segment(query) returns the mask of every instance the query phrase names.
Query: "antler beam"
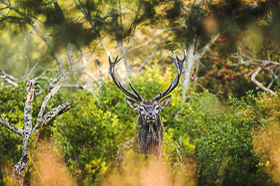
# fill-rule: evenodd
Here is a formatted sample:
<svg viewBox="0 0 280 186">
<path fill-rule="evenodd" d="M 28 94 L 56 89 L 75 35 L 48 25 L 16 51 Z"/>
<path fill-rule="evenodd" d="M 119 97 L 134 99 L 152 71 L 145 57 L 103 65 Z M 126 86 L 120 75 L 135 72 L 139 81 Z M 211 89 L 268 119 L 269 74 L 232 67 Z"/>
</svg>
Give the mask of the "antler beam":
<svg viewBox="0 0 280 186">
<path fill-rule="evenodd" d="M 176 57 L 176 61 L 170 53 L 168 53 L 172 59 L 176 67 L 178 72 L 177 71 L 177 75 L 176 78 L 174 80 L 167 89 L 167 90 L 162 93 L 159 94 L 152 99 L 159 101 L 158 100 L 166 96 L 172 92 L 177 86 L 179 83 L 180 78 L 183 73 L 184 73 L 184 69 L 183 64 L 186 58 L 186 56 L 181 60 L 175 53 L 174 51 L 174 53 Z"/>
<path fill-rule="evenodd" d="M 129 81 L 129 84 L 130 86 L 134 92 L 135 93 L 133 93 L 129 91 L 125 88 L 124 87 L 116 77 L 115 73 L 114 72 L 114 66 L 123 58 L 119 58 L 118 60 L 118 55 L 114 61 L 113 63 L 110 58 L 109 56 L 109 61 L 110 67 L 108 72 L 112 78 L 117 87 L 124 93 L 131 98 L 136 100 L 138 101 L 142 101 L 143 99 L 140 95 L 132 85 Z"/>
</svg>

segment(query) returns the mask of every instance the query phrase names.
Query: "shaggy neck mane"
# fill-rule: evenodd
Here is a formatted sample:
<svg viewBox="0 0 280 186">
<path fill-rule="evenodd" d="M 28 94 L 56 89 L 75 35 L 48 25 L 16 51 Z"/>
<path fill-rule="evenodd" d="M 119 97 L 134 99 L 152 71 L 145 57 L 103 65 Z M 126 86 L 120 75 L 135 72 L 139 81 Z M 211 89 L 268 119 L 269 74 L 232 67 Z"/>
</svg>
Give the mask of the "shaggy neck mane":
<svg viewBox="0 0 280 186">
<path fill-rule="evenodd" d="M 140 116 L 139 116 L 136 128 L 137 133 L 139 133 L 135 135 L 136 139 L 139 143 L 140 147 L 140 151 L 145 154 L 153 154 L 157 155 L 160 153 L 163 136 L 163 127 L 161 123 L 161 119 L 159 115 L 158 115 L 156 120 L 155 121 L 155 122 L 146 123 L 146 121 Z"/>
</svg>

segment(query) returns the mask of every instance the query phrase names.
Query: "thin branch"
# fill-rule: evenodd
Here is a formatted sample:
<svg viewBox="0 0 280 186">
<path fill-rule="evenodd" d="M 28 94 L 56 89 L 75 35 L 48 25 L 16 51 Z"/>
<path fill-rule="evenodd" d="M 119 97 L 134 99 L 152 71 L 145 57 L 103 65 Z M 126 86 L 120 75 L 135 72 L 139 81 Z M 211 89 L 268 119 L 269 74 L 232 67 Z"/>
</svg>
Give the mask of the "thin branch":
<svg viewBox="0 0 280 186">
<path fill-rule="evenodd" d="M 3 86 L 6 81 L 7 83 L 12 85 L 13 86 L 17 88 L 18 86 L 19 85 L 15 82 L 7 78 L 6 78 L 2 81 L 1 86 Z"/>
<path fill-rule="evenodd" d="M 0 78 L 4 79 L 3 80 L 1 84 L 1 86 L 3 86 L 5 82 L 6 82 L 11 85 L 17 88 L 18 87 L 18 83 L 16 82 L 18 82 L 17 78 L 15 78 L 12 76 L 6 73 L 5 72 L 1 67 L 0 70 Z"/>
<path fill-rule="evenodd" d="M 230 55 L 231 57 L 239 59 L 239 64 L 233 65 L 231 66 L 237 66 L 243 64 L 249 64 L 260 65 L 267 66 L 271 65 L 280 66 L 280 63 L 275 61 L 264 60 L 254 59 L 250 57 L 243 55 L 244 57 L 248 59 L 249 60 L 244 60 L 242 56 L 240 55 Z"/>
<path fill-rule="evenodd" d="M 43 120 L 43 124 L 44 124 L 43 126 L 47 124 L 47 123 L 58 115 L 60 115 L 69 110 L 71 105 L 70 101 L 69 101 L 67 102 L 66 102 L 58 106 L 44 115 Z"/>
<path fill-rule="evenodd" d="M 8 9 L 8 7 L 1 7 L 0 10 Z"/>
<path fill-rule="evenodd" d="M 74 0 L 75 3 L 77 7 L 84 15 L 84 16 L 86 19 L 90 24 L 92 28 L 95 32 L 97 34 L 97 38 L 98 37 L 100 42 L 108 57 L 109 58 L 111 58 L 111 54 L 109 50 L 107 48 L 103 41 L 103 37 L 102 39 L 100 32 L 96 29 L 95 25 L 90 16 L 90 12 L 87 14 L 77 2 L 78 1 Z M 79 0 L 80 4 L 82 3 Z"/>
<path fill-rule="evenodd" d="M 72 49 L 70 43 L 67 43 L 66 46 L 67 55 L 69 60 L 70 65 L 70 69 L 73 77 L 75 79 L 77 74 L 77 70 L 75 61 L 73 57 L 73 54 Z"/>
<path fill-rule="evenodd" d="M 159 43 L 155 48 L 149 56 L 148 54 L 148 57 L 141 63 L 139 69 L 138 67 L 138 71 L 141 71 L 144 66 L 146 65 L 148 60 L 153 57 L 159 46 Z"/>
<path fill-rule="evenodd" d="M 12 80 L 12 81 L 16 81 L 17 83 L 18 79 L 6 73 L 5 72 L 1 67 L 0 69 L 0 78 L 8 78 Z"/>
<path fill-rule="evenodd" d="M 270 61 L 262 60 L 254 59 L 252 60 L 260 63 L 261 63 L 266 66 L 271 65 L 273 65 L 280 66 L 280 63 L 278 62 Z"/>
<path fill-rule="evenodd" d="M 61 87 L 71 88 L 84 89 L 85 89 L 85 85 L 73 84 L 63 84 L 65 85 L 61 85 Z M 49 88 L 53 88 L 56 86 L 52 84 L 47 87 Z"/>
<path fill-rule="evenodd" d="M 58 106 L 50 111 L 44 115 L 40 124 L 41 125 L 36 125 L 39 123 L 37 122 L 35 127 L 34 127 L 32 132 L 33 134 L 33 141 L 38 139 L 39 135 L 45 126 L 53 119 L 57 116 L 61 114 L 62 114 L 70 109 L 71 105 L 72 104 L 68 101 Z"/>
<path fill-rule="evenodd" d="M 21 136 L 23 136 L 23 130 L 11 124 L 7 121 L 4 119 L 0 117 L 0 124 L 3 124 L 1 125 L 7 128 L 13 132 L 14 132 L 20 135 Z"/>
<path fill-rule="evenodd" d="M 129 49 L 127 52 L 127 53 L 131 52 L 131 51 L 146 45 L 150 43 L 155 37 L 165 31 L 169 31 L 173 29 L 170 28 L 168 29 L 162 29 L 158 31 L 160 32 L 158 32 L 151 38 L 147 41 L 139 45 Z"/>
<path fill-rule="evenodd" d="M 60 81 L 57 84 L 50 92 L 45 98 L 42 104 L 37 118 L 37 122 L 34 128 L 37 128 L 38 126 L 43 124 L 43 114 L 45 110 L 46 105 L 50 98 L 59 90 L 62 85 L 62 84 L 67 77 L 67 73 L 66 73 L 61 77 Z"/>
<path fill-rule="evenodd" d="M 32 68 L 29 72 L 27 76 L 26 75 L 27 78 L 30 77 L 31 74 L 38 65 L 43 59 L 41 57 Z"/>
<path fill-rule="evenodd" d="M 262 67 L 258 67 L 256 71 L 255 69 L 255 71 L 252 75 L 251 78 L 252 82 L 256 84 L 257 86 L 263 90 L 268 92 L 275 96 L 277 96 L 277 94 L 273 91 L 263 85 L 258 81 L 256 79 L 257 74 L 262 70 Z"/>
<path fill-rule="evenodd" d="M 202 50 L 195 55 L 195 59 L 193 60 L 197 61 L 198 60 L 205 55 L 205 53 L 209 50 L 212 45 L 217 39 L 220 35 L 221 34 L 216 34 L 218 35 L 213 36 L 209 42 L 204 46 Z"/>
<path fill-rule="evenodd" d="M 190 9 L 183 5 L 179 0 L 175 0 L 176 3 L 179 4 L 182 9 L 188 12 L 190 12 Z"/>
<path fill-rule="evenodd" d="M 142 0 L 138 1 L 140 2 L 138 8 L 137 13 L 135 10 L 136 14 L 134 20 L 131 25 L 130 28 L 130 30 L 132 26 L 133 28 L 133 35 L 131 43 L 131 46 L 133 46 L 135 37 L 136 28 L 137 24 L 135 23 L 139 16 L 142 5 Z M 129 41 L 131 36 L 129 35 L 127 43 L 127 47 L 129 45 Z M 126 48 L 126 52 L 127 54 L 128 47 Z"/>
</svg>

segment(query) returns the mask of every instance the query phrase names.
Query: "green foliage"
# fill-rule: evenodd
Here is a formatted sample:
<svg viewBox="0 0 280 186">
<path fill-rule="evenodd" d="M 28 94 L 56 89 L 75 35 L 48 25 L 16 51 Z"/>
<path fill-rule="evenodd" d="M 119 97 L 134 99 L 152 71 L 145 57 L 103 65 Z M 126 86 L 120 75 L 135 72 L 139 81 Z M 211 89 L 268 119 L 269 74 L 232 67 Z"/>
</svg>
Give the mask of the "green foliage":
<svg viewBox="0 0 280 186">
<path fill-rule="evenodd" d="M 233 98 L 231 104 L 236 102 L 236 106 L 223 106 L 219 101 L 217 97 L 206 90 L 201 93 L 196 93 L 191 91 L 186 101 L 182 101 L 179 87 L 172 92 L 172 100 L 168 107 L 164 109 L 161 113 L 162 120 L 165 128 L 163 146 L 163 156 L 172 162 L 174 171 L 179 168 L 181 163 L 186 162 L 191 158 L 196 158 L 199 177 L 197 185 L 227 185 L 231 183 L 234 185 L 249 185 L 271 185 L 271 180 L 264 170 L 256 165 L 260 163 L 253 152 L 251 132 L 255 125 L 249 122 L 243 123 L 238 108 L 247 105 L 252 105 L 255 103 L 253 94 L 249 91 L 248 96 L 239 100 Z M 63 143 L 66 161 L 70 162 L 70 168 L 79 178 L 79 183 L 84 182 L 86 185 L 97 184 L 100 177 L 107 170 L 116 163 L 116 156 L 118 148 L 123 142 L 132 138 L 138 114 L 127 106 L 124 95 L 115 85 L 112 80 L 107 80 L 102 87 L 101 95 L 97 97 L 80 92 L 73 95 L 73 108 L 69 113 L 65 114 L 56 122 L 59 138 Z M 144 98 L 150 99 L 156 95 L 161 91 L 165 90 L 176 74 L 168 68 L 164 71 L 164 76 L 162 79 L 162 72 L 157 65 L 152 67 L 148 67 L 144 73 L 133 78 L 132 82 L 134 86 Z"/>
<path fill-rule="evenodd" d="M 24 91 L 19 91 L 18 89 L 6 88 L 2 88 L 0 91 L 1 96 L 0 103 L 0 117 L 1 117 L 11 123 L 17 125 L 15 126 L 22 127 L 23 125 L 23 112 L 24 104 L 23 100 L 25 95 L 24 96 Z M 0 166 L 4 168 L 5 167 L 6 167 L 11 163 L 15 162 L 20 159 L 21 155 L 21 137 L 8 130 L 1 125 L 0 126 L 0 150 L 1 148 L 0 155 L 1 159 L 0 160 Z M 0 175 L 0 180 L 1 178 L 4 175 Z"/>
<path fill-rule="evenodd" d="M 261 95 L 255 96 L 252 91 L 248 92 L 246 97 L 239 99 L 231 98 L 228 105 L 221 104 L 217 96 L 205 90 L 199 94 L 189 89 L 189 94 L 186 100 L 182 100 L 180 86 L 172 92 L 171 104 L 161 112 L 164 129 L 163 154 L 164 160 L 171 161 L 174 173 L 188 163 L 196 164 L 198 176 L 198 185 L 274 185 L 271 179 L 255 154 L 252 145 L 252 132 L 259 129 L 259 122 L 263 122 L 276 107 L 269 107 L 266 101 L 260 101 Z M 111 79 L 107 79 L 102 85 L 100 95 L 94 95 L 83 90 L 63 89 L 50 100 L 47 110 L 62 102 L 70 100 L 72 104 L 71 110 L 58 117 L 54 122 L 49 124 L 40 138 L 51 138 L 53 142 L 62 148 L 67 165 L 71 172 L 77 179 L 79 185 L 100 185 L 100 179 L 111 171 L 116 164 L 117 150 L 124 141 L 130 140 L 133 136 L 138 114 L 127 106 L 124 94 L 117 88 Z M 144 73 L 132 78 L 132 83 L 139 92 L 143 98 L 150 99 L 167 88 L 176 75 L 175 69 L 166 68 L 163 72 L 156 63 L 151 67 L 147 66 Z M 23 88 L 18 89 L 4 88 L 1 90 L 1 116 L 12 123 L 22 124 L 25 92 Z M 13 164 L 19 159 L 21 141 L 17 136 L 11 137 L 11 133 L 2 127 L 1 141 L 3 158 L 3 163 L 7 160 Z M 35 97 L 33 108 L 34 121 L 43 99 L 43 93 Z M 5 146 L 4 140 L 13 140 L 12 144 L 17 144 L 11 148 L 10 144 Z M 12 160 L 8 158 L 9 153 L 14 155 Z"/>
</svg>

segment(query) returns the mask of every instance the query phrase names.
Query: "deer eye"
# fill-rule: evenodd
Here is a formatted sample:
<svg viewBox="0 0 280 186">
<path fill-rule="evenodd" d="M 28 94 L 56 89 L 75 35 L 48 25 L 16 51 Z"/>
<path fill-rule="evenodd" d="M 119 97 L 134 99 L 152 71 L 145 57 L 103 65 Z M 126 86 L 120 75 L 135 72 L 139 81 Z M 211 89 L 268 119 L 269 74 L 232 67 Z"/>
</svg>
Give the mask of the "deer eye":
<svg viewBox="0 0 280 186">
<path fill-rule="evenodd" d="M 142 107 L 140 107 L 140 112 L 144 111 L 144 108 Z"/>
<path fill-rule="evenodd" d="M 158 110 L 159 110 L 159 106 L 156 106 L 155 109 Z"/>
</svg>

